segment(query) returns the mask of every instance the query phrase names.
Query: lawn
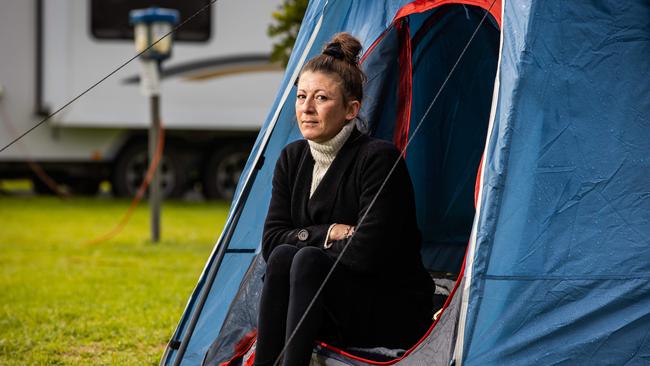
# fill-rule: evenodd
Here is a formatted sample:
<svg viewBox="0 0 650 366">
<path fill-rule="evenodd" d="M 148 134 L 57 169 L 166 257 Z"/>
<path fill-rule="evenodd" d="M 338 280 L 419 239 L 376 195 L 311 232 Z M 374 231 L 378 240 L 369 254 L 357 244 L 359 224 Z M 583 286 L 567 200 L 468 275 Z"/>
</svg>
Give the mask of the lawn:
<svg viewBox="0 0 650 366">
<path fill-rule="evenodd" d="M 27 196 L 0 196 L 0 365 L 157 365 L 166 343 L 171 336 L 224 223 L 228 207 L 226 203 L 186 202 L 165 202 L 163 207 L 161 243 L 152 244 L 149 240 L 148 207 L 142 203 L 122 233 L 108 242 L 92 244 L 86 242 L 112 229 L 130 205 L 129 201 L 106 198 L 75 198 L 64 200 L 53 197 Z"/>
</svg>

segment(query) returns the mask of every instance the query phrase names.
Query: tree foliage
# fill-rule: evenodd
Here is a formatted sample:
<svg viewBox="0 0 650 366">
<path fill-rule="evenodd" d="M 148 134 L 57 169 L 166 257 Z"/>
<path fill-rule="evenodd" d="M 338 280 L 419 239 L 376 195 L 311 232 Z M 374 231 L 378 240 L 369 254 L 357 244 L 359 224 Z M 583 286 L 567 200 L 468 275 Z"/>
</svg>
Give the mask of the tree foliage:
<svg viewBox="0 0 650 366">
<path fill-rule="evenodd" d="M 271 61 L 280 63 L 284 67 L 287 65 L 291 52 L 295 43 L 300 26 L 308 4 L 308 0 L 284 0 L 279 9 L 272 14 L 274 21 L 269 26 L 267 32 L 270 37 L 276 38 L 272 51 L 271 57 Z"/>
</svg>

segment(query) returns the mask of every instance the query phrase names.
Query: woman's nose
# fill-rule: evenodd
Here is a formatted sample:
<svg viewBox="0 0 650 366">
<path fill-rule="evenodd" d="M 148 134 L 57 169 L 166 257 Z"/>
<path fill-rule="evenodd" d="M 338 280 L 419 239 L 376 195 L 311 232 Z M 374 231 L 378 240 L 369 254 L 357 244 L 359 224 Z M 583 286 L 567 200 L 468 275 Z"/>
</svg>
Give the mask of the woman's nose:
<svg viewBox="0 0 650 366">
<path fill-rule="evenodd" d="M 313 98 L 307 96 L 299 106 L 299 110 L 304 113 L 310 113 L 314 111 L 314 102 Z"/>
</svg>

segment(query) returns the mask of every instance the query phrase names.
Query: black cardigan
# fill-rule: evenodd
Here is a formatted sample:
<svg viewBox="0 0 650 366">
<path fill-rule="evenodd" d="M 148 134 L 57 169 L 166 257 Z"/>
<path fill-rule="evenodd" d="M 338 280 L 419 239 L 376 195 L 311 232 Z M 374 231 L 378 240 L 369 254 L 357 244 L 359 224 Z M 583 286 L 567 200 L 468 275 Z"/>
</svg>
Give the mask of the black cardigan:
<svg viewBox="0 0 650 366">
<path fill-rule="evenodd" d="M 433 290 L 433 284 L 422 264 L 420 252 L 421 237 L 416 221 L 413 187 L 405 164 L 401 157 L 391 176 L 362 223 L 359 222 L 400 154 L 392 144 L 362 134 L 355 129 L 335 158 L 311 198 L 309 197 L 314 163 L 307 141 L 301 140 L 291 143 L 283 149 L 275 167 L 272 186 L 272 196 L 264 228 L 262 251 L 267 260 L 272 250 L 280 244 L 292 244 L 299 247 L 308 246 L 322 247 L 330 224 L 337 223 L 358 226 L 349 247 L 341 259 L 341 263 L 351 270 L 360 273 L 380 276 L 389 284 L 429 292 Z M 339 255 L 347 240 L 338 240 L 326 252 L 335 257 Z"/>
</svg>

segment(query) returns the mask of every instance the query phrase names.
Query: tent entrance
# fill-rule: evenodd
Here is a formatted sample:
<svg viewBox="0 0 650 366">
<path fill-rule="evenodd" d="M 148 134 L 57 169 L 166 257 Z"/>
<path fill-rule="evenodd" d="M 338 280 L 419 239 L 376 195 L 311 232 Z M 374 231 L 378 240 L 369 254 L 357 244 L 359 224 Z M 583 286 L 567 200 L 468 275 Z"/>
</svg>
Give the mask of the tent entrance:
<svg viewBox="0 0 650 366">
<path fill-rule="evenodd" d="M 423 236 L 423 259 L 429 271 L 459 273 L 469 236 L 474 215 L 474 191 L 476 175 L 486 139 L 499 46 L 499 29 L 492 17 L 487 17 L 430 110 L 426 112 L 485 13 L 485 9 L 467 5 L 444 5 L 425 12 L 413 14 L 398 20 L 384 34 L 365 57 L 363 64 L 368 80 L 362 115 L 371 134 L 382 139 L 391 140 L 399 147 L 405 146 L 407 139 L 412 139 L 404 154 L 415 188 L 418 223 Z"/>
</svg>

